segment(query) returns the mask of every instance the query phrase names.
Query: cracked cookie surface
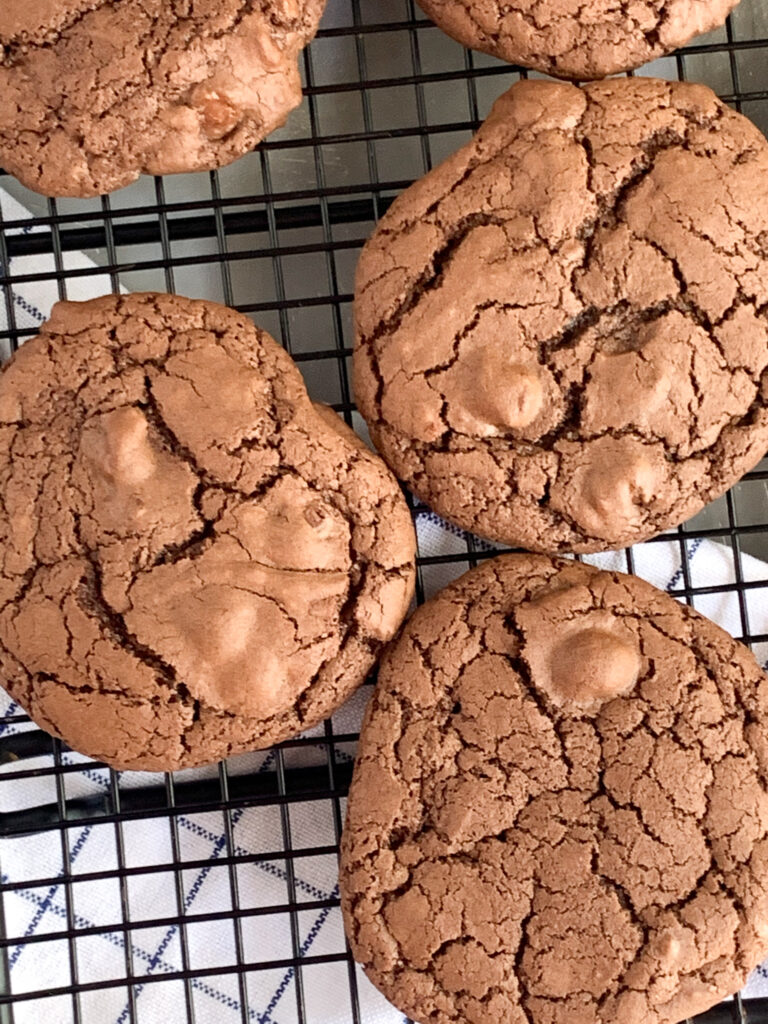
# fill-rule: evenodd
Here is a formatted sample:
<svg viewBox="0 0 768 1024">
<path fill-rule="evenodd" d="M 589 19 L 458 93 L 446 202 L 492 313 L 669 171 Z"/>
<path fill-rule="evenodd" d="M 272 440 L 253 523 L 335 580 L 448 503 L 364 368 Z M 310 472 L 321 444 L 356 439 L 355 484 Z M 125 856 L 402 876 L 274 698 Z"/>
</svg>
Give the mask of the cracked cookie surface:
<svg viewBox="0 0 768 1024">
<path fill-rule="evenodd" d="M 416 0 L 427 15 L 446 32 L 465 46 L 491 54 L 501 59 L 559 77 L 575 79 L 595 79 L 638 67 L 678 48 L 697 35 L 708 32 L 723 24 L 738 0 L 609 0 L 591 0 L 587 3 L 571 0 L 436 0 Z"/>
<path fill-rule="evenodd" d="M 0 4 L 0 164 L 31 189 L 53 196 L 91 196 L 127 186 L 142 173 L 165 174 L 217 168 L 234 161 L 281 124 L 302 99 L 297 58 L 317 29 L 326 0 L 68 0 L 47 0 L 43 3 L 7 0 Z"/>
<path fill-rule="evenodd" d="M 704 86 L 636 78 L 574 86 L 560 83 L 522 81 L 501 97 L 473 141 L 398 197 L 363 250 L 356 279 L 355 392 L 375 443 L 400 478 L 441 515 L 481 535 L 537 551 L 592 551 L 637 542 L 686 519 L 724 491 L 763 456 L 768 446 L 768 212 L 763 196 L 768 173 L 768 144 L 755 126 L 723 104 Z"/>
<path fill-rule="evenodd" d="M 768 948 L 768 680 L 746 648 L 701 615 L 635 577 L 538 555 L 510 555 L 485 562 L 418 609 L 385 657 L 363 727 L 342 842 L 341 891 L 345 922 L 353 953 L 382 992 L 414 1020 L 434 1024 L 672 1024 L 704 1010 L 740 987 Z"/>
<path fill-rule="evenodd" d="M 332 410 L 312 404 L 291 357 L 245 316 L 212 303 L 153 293 L 58 304 L 37 337 L 25 343 L 0 375 L 0 680 L 40 726 L 63 738 L 75 749 L 122 768 L 169 769 L 207 762 L 283 740 L 327 716 L 358 686 L 405 615 L 413 589 L 415 540 L 409 513 L 396 480 Z"/>
</svg>

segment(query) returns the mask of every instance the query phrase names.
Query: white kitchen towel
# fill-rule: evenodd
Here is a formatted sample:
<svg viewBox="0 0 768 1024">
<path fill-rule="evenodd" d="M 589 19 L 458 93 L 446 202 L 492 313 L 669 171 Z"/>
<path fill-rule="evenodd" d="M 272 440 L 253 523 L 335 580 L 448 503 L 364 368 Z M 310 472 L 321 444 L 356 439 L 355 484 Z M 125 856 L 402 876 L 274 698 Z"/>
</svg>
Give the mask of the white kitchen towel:
<svg viewBox="0 0 768 1024">
<path fill-rule="evenodd" d="M 296 1024 L 303 1017 L 306 1024 L 351 1024 L 355 1000 L 362 1024 L 403 1024 L 403 1015 L 392 1008 L 357 969 L 350 977 L 338 904 L 336 844 L 345 802 L 325 797 L 233 808 L 228 821 L 221 812 L 146 815 L 123 822 L 87 824 L 0 840 L 0 877 L 4 888 L 0 927 L 18 942 L 8 948 L 10 990 L 21 998 L 13 1005 L 15 1024 L 38 1024 L 41 1019 L 62 1024 L 125 1024 L 134 1019 L 142 1024 L 234 1024 Z M 114 775 L 73 753 L 64 753 L 60 772 L 49 754 L 0 766 L 0 813 L 22 813 L 33 807 L 78 806 L 90 814 L 118 789 L 125 800 L 132 789 L 164 786 L 162 777 L 137 773 Z M 718 543 L 696 539 L 685 542 L 691 585 L 707 591 L 695 599 L 696 607 L 736 636 L 768 634 L 768 565 Z M 423 578 L 427 598 L 467 568 L 467 536 L 426 511 L 416 517 Z M 314 764 L 319 778 L 327 776 L 323 726 L 309 732 L 309 744 L 231 759 L 227 775 L 249 777 Z M 685 580 L 678 535 L 633 548 L 634 570 L 657 586 L 679 593 Z M 14 288 L 14 309 L 19 326 L 37 326 L 59 294 L 52 282 L 34 279 Z M 110 290 L 109 279 L 83 253 L 64 256 L 68 267 L 92 268 L 93 274 L 71 279 L 69 298 L 86 298 Z M 356 733 L 371 688 L 365 686 L 333 718 L 333 732 L 341 737 Z M 0 755 L 4 738 L 32 727 L 10 720 L 20 712 L 0 690 Z M 34 277 L 57 269 L 38 256 L 14 259 L 12 274 Z M 176 773 L 176 785 L 218 779 L 217 768 Z M 610 553 L 588 559 L 606 568 L 628 569 L 625 553 Z M 746 995 L 768 995 L 768 969 L 754 972 Z M 23 218 L 22 208 L 0 192 L 0 206 L 5 221 Z M 736 587 L 739 575 L 752 586 L 744 592 L 749 622 L 744 626 Z M 350 763 L 354 747 L 343 739 L 336 747 L 337 763 Z M 140 979 L 131 998 L 123 979 L 129 974 Z M 233 969 L 240 957 L 250 968 L 242 975 Z M 768 644 L 755 649 L 762 663 L 768 659 Z M 293 962 L 297 951 L 302 963 L 299 985 Z M 83 988 L 75 1000 L 66 990 L 75 983 Z M 24 993 L 55 992 L 24 1001 Z M 475 539 L 475 550 L 488 551 L 492 547 Z"/>
<path fill-rule="evenodd" d="M 10 293 L 12 300 L 10 310 L 7 302 L 0 301 L 0 334 L 14 326 L 19 330 L 37 327 L 47 318 L 54 303 L 63 297 L 84 301 L 112 291 L 109 275 L 100 270 L 91 258 L 81 251 L 62 251 L 58 264 L 54 253 L 11 256 L 7 269 L 0 264 L 0 276 L 12 277 L 14 281 Z M 15 199 L 0 188 L 0 224 L 6 236 L 48 233 L 53 228 L 39 221 L 33 221 L 28 211 Z M 66 282 L 60 286 L 59 277 Z"/>
<path fill-rule="evenodd" d="M 168 816 L 140 818 L 123 824 L 120 851 L 113 823 L 70 827 L 62 842 L 55 831 L 0 841 L 2 883 L 20 886 L 4 892 L 5 934 L 26 939 L 9 949 L 11 991 L 21 993 L 72 985 L 71 952 L 76 960 L 79 984 L 110 983 L 80 994 L 81 1020 L 87 1024 L 126 1024 L 131 1019 L 126 989 L 113 984 L 127 972 L 152 978 L 135 990 L 135 1011 L 142 1024 L 187 1022 L 186 999 L 192 1000 L 196 1024 L 235 1024 L 243 1019 L 241 981 L 226 969 L 237 963 L 236 934 L 232 919 L 233 880 L 228 866 L 216 861 L 231 854 L 240 859 L 234 871 L 239 909 L 283 908 L 241 918 L 241 958 L 251 965 L 274 964 L 245 974 L 246 1018 L 264 1024 L 295 1024 L 300 1019 L 293 959 L 295 943 L 307 964 L 301 972 L 306 1021 L 312 1024 L 346 1024 L 353 1019 L 341 918 L 337 905 L 336 825 L 332 798 L 289 803 L 283 817 L 279 805 L 237 808 L 231 814 L 231 844 L 221 812 L 179 814 L 175 834 Z M 688 561 L 694 586 L 713 589 L 706 597 L 708 615 L 737 636 L 743 632 L 734 584 L 736 573 L 732 550 L 709 540 L 688 543 Z M 679 590 L 683 575 L 680 546 L 676 540 L 651 543 L 634 548 L 637 572 L 657 585 Z M 278 756 L 288 768 L 315 760 L 319 774 L 326 771 L 322 726 L 312 731 L 318 745 L 232 759 L 229 775 L 275 771 Z M 81 768 L 62 776 L 62 795 L 70 802 L 95 800 L 109 792 L 111 774 L 68 752 L 63 763 Z M 0 767 L 0 811 L 55 804 L 58 794 L 52 773 L 3 785 Z M 465 537 L 427 512 L 417 518 L 420 552 L 426 558 L 465 554 Z M 62 1024 L 76 1020 L 69 994 L 44 1001 L 18 1002 L 14 1007 L 16 1024 L 37 1024 L 40 1012 Z M 402 1024 L 402 1019 L 358 972 L 355 979 L 363 1024 Z M 345 736 L 357 730 L 369 689 L 365 688 L 334 716 L 334 733 Z M 746 591 L 751 633 L 768 633 L 767 591 L 759 587 Z M 430 594 L 459 573 L 465 561 L 428 563 L 424 570 Z M 742 575 L 751 582 L 768 581 L 768 565 L 742 555 Z M 121 772 L 120 790 L 162 784 L 157 776 Z M 88 881 L 88 874 L 118 868 L 121 856 L 124 867 L 143 869 L 126 877 L 123 894 L 118 877 Z M 752 975 L 747 995 L 768 994 L 768 971 L 761 968 Z M 183 970 L 183 956 L 193 972 L 209 972 L 192 978 L 187 994 L 183 980 L 164 979 Z M 624 555 L 610 554 L 589 559 L 606 567 L 625 569 Z M 123 921 L 122 894 L 136 927 L 127 933 L 109 928 Z M 177 782 L 216 777 L 216 769 L 177 773 Z M 50 768 L 49 756 L 23 763 L 26 768 Z M 184 936 L 175 922 L 180 904 L 188 918 Z M 78 934 L 71 946 L 62 934 L 70 922 Z M 175 877 L 170 867 L 175 860 L 191 864 Z M 58 880 L 65 872 L 74 879 L 69 892 Z M 295 901 L 294 935 L 286 903 Z M 285 859 L 287 825 L 294 857 Z M 348 743 L 336 753 L 340 760 L 351 757 Z M 0 718 L 15 711 L 6 698 Z M 768 654 L 764 645 L 758 652 L 764 662 Z M 45 885 L 24 884 L 45 878 Z"/>
</svg>

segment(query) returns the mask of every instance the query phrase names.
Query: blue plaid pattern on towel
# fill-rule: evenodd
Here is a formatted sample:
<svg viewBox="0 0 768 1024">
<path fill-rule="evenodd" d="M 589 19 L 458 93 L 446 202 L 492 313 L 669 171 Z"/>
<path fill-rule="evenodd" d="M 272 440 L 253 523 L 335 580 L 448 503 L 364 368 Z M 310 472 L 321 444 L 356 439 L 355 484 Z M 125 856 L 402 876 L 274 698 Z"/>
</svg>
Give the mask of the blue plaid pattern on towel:
<svg viewBox="0 0 768 1024">
<path fill-rule="evenodd" d="M 6 935 L 18 941 L 7 950 L 11 992 L 19 995 L 79 985 L 78 1008 L 81 1024 L 180 1024 L 193 1014 L 196 1024 L 297 1024 L 301 999 L 308 1023 L 346 1024 L 353 1019 L 352 999 L 356 999 L 362 1024 L 403 1024 L 404 1020 L 356 969 L 350 976 L 338 899 L 336 845 L 339 808 L 330 797 L 278 805 L 238 806 L 228 812 L 156 814 L 80 826 L 0 841 L 0 872 Z M 3 784 L 3 776 L 19 765 L 0 766 L 0 811 L 7 812 L 64 801 L 95 800 L 114 791 L 164 783 L 157 776 L 129 773 L 115 774 L 67 751 L 54 773 L 51 755 L 24 762 L 24 768 L 44 770 Z M 719 589 L 737 581 L 732 549 L 710 541 L 686 542 L 692 586 L 715 589 L 696 598 L 696 607 L 737 636 L 745 632 L 737 593 Z M 308 744 L 231 759 L 227 767 L 228 778 L 314 764 L 327 771 L 323 726 L 307 733 Z M 634 571 L 658 586 L 675 592 L 683 577 L 680 542 L 677 537 L 633 548 Z M 466 554 L 467 536 L 427 511 L 416 516 L 421 556 Z M 19 327 L 40 324 L 59 295 L 50 281 L 36 280 L 15 290 L 13 315 Z M 77 1018 L 71 993 L 18 1001 L 14 1006 L 15 1024 L 37 1024 L 42 1019 L 68 1024 Z M 741 555 L 740 570 L 745 580 L 766 585 L 746 591 L 751 634 L 768 634 L 768 565 Z M 78 299 L 109 291 L 109 280 L 84 254 L 67 254 L 68 266 L 94 271 L 76 279 Z M 370 690 L 366 685 L 332 718 L 336 735 L 356 733 Z M 427 597 L 461 573 L 466 562 L 425 564 L 422 573 Z M 32 727 L 11 720 L 20 711 L 0 690 L 0 737 Z M 751 978 L 746 995 L 768 995 L 768 971 L 761 967 Z M 628 569 L 625 554 L 611 553 L 588 559 L 606 568 Z M 0 192 L 0 211 L 6 220 L 24 216 L 20 206 Z M 176 782 L 217 778 L 218 768 L 176 773 Z M 51 272 L 36 256 L 32 268 L 13 266 L 14 274 Z M 351 744 L 336 744 L 336 761 L 352 758 Z M 233 969 L 239 957 L 251 967 L 241 976 Z M 131 994 L 122 980 L 129 974 L 138 979 Z M 768 659 L 768 644 L 755 651 L 763 663 Z M 297 951 L 301 964 L 299 985 L 293 962 Z M 476 551 L 492 547 L 474 539 Z"/>
</svg>

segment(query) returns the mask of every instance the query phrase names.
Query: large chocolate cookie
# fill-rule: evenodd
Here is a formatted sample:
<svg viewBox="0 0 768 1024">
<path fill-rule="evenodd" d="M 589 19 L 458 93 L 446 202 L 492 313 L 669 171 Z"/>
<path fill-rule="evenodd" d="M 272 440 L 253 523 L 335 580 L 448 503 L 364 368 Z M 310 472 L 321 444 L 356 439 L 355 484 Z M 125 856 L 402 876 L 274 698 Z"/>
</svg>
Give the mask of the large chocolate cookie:
<svg viewBox="0 0 768 1024">
<path fill-rule="evenodd" d="M 390 209 L 362 253 L 357 276 L 355 376 L 357 399 L 375 442 L 398 475 L 440 514 L 481 535 L 539 551 L 598 550 L 642 540 L 692 515 L 755 464 L 768 448 L 768 143 L 750 122 L 724 105 L 706 87 L 637 78 L 577 86 L 533 81 L 518 84 L 502 97 L 472 142 L 404 193 Z"/>
<path fill-rule="evenodd" d="M 416 0 L 426 13 L 446 32 L 466 46 L 486 52 L 507 61 L 563 78 L 594 79 L 637 67 L 678 48 L 696 35 L 707 32 L 723 24 L 738 0 L 609 0 L 576 0 Z"/>
<path fill-rule="evenodd" d="M 737 989 L 768 949 L 768 681 L 749 651 L 705 618 L 639 579 L 541 555 L 512 555 L 484 563 L 418 610 L 385 658 L 363 729 L 342 844 L 341 900 L 353 953 L 388 998 L 417 1021 L 444 1024 L 672 1024 L 703 1010 Z"/>
<path fill-rule="evenodd" d="M 153 0 L 1 0 L 0 11 L 0 164 L 29 187 L 50 196 L 86 196 L 108 192 L 131 183 L 142 173 L 162 174 L 215 168 L 234 161 L 281 124 L 302 99 L 297 56 L 316 31 L 326 0 L 198 0 L 193 4 Z"/>
<path fill-rule="evenodd" d="M 37 338 L 27 341 L 0 376 L 0 679 L 36 722 L 81 751 L 120 767 L 170 770 L 275 743 L 329 715 L 360 683 L 405 614 L 412 593 L 414 537 L 407 507 L 395 479 L 331 410 L 310 403 L 299 373 L 287 353 L 246 317 L 212 303 L 150 294 L 59 304 Z"/>
</svg>

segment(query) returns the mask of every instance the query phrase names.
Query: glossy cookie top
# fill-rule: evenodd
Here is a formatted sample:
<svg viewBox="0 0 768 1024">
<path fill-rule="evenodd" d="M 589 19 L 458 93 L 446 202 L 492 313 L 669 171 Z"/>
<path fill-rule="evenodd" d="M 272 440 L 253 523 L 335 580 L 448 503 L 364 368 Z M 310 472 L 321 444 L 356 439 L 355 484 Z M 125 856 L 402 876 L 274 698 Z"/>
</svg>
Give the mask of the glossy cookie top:
<svg viewBox="0 0 768 1024">
<path fill-rule="evenodd" d="M 357 276 L 355 376 L 357 400 L 378 447 L 399 476 L 438 512 L 470 531 L 541 552 L 598 550 L 641 541 L 692 515 L 755 464 L 768 447 L 768 210 L 762 198 L 768 174 L 768 145 L 757 129 L 702 86 L 637 78 L 576 86 L 522 81 L 502 97 L 472 142 L 405 192 L 385 215 L 363 252 Z"/>
<path fill-rule="evenodd" d="M 592 0 L 588 3 L 569 0 L 416 0 L 426 13 L 445 31 L 466 46 L 492 54 L 496 57 L 559 77 L 583 80 L 600 78 L 637 67 L 676 49 L 693 37 L 721 26 L 739 0 Z"/>
<path fill-rule="evenodd" d="M 27 341 L 0 376 L 1 490 L 0 661 L 3 683 L 41 726 L 65 738 L 72 747 L 121 767 L 167 769 L 216 760 L 234 752 L 270 745 L 326 717 L 364 679 L 381 645 L 393 635 L 405 614 L 413 587 L 414 536 L 407 507 L 395 479 L 331 410 L 311 404 L 298 371 L 285 351 L 246 317 L 213 303 L 149 294 L 59 304 L 37 338 Z"/>
<path fill-rule="evenodd" d="M 513 555 L 486 561 L 418 609 L 384 659 L 361 737 L 342 844 L 341 901 L 352 951 L 376 985 L 410 1018 L 435 1024 L 616 1024 L 673 1024 L 701 1011 L 738 989 L 768 948 L 768 680 L 749 651 L 704 617 L 635 577 L 535 555 Z"/>
<path fill-rule="evenodd" d="M 232 162 L 283 123 L 302 95 L 296 57 L 316 31 L 326 0 L 265 0 L 257 5 L 241 0 L 203 0 L 181 5 L 161 0 L 37 0 L 4 0 L 0 6 L 0 43 L 4 58 L 0 66 L 0 164 L 30 188 L 51 196 L 90 196 L 127 186 L 142 173 L 161 174 L 210 169 Z"/>
</svg>

